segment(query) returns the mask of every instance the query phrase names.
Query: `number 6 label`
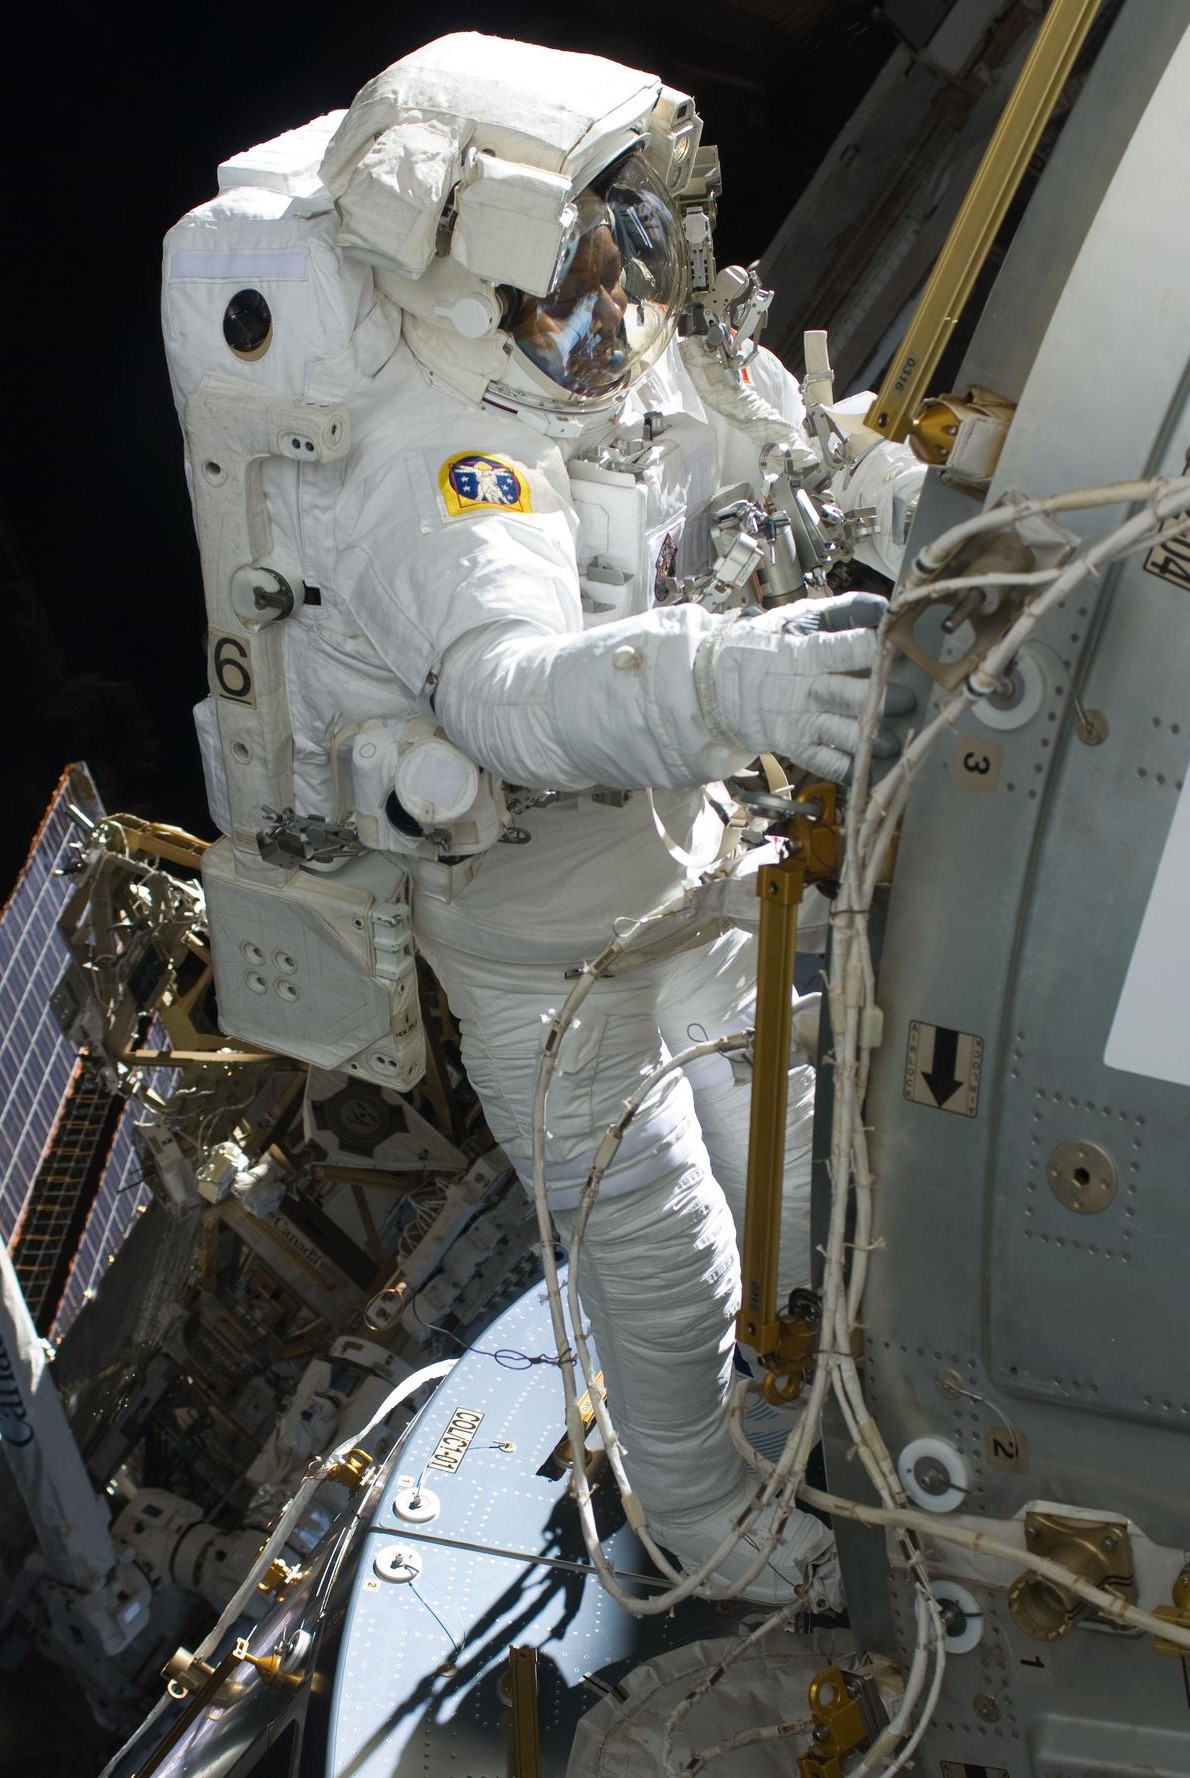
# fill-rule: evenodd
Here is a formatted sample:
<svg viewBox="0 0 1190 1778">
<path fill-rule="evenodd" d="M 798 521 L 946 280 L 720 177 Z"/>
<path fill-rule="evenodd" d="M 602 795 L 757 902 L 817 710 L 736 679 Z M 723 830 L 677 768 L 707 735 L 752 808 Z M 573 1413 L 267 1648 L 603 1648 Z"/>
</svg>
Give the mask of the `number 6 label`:
<svg viewBox="0 0 1190 1778">
<path fill-rule="evenodd" d="M 249 646 L 244 639 L 233 634 L 211 630 L 209 634 L 210 652 L 210 683 L 217 696 L 241 704 L 255 707 L 256 701 Z"/>
</svg>

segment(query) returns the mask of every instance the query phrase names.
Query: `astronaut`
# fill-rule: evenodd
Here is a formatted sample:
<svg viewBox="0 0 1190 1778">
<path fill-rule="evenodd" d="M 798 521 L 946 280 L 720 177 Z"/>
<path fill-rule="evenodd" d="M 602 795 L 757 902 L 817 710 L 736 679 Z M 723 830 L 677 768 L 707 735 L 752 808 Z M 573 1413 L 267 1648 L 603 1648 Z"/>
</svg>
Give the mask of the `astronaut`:
<svg viewBox="0 0 1190 1778">
<path fill-rule="evenodd" d="M 600 953 L 618 922 L 664 903 L 717 857 L 725 836 L 720 804 L 703 793 L 768 750 L 838 781 L 848 772 L 874 641 L 870 613 L 846 600 L 732 615 L 656 598 L 706 564 L 716 491 L 733 484 L 760 488 L 763 445 L 805 447 L 799 387 L 770 354 L 756 352 L 742 377 L 677 330 L 689 258 L 678 205 L 702 128 L 689 98 L 611 61 L 468 34 L 447 37 L 399 61 L 359 93 L 327 148 L 320 177 L 337 202 L 340 251 L 371 267 L 395 348 L 350 394 L 352 447 L 346 470 L 322 481 L 322 543 L 296 507 L 274 514 L 321 600 L 286 627 L 286 674 L 297 810 L 376 824 L 398 850 L 425 830 L 393 794 L 367 810 L 351 780 L 351 736 L 378 719 L 431 722 L 517 810 L 503 842 L 463 861 L 440 839 L 437 858 L 413 857 L 415 934 L 459 1021 L 464 1062 L 494 1135 L 528 1183 L 542 1030 L 584 961 Z M 664 1080 L 644 1102 L 602 1184 L 582 1251 L 581 1288 L 633 1484 L 661 1544 L 692 1565 L 718 1545 L 755 1488 L 727 1433 L 750 1086 L 717 1057 Z M 733 927 L 600 980 L 562 1051 L 548 1103 L 547 1184 L 555 1224 L 566 1240 L 597 1141 L 645 1073 L 692 1040 L 747 1025 L 756 975 L 753 940 Z M 879 444 L 836 482 L 842 504 L 877 508 L 874 562 L 893 571 L 921 471 L 897 448 Z M 782 1287 L 809 1281 L 808 1188 L 812 1069 L 791 1071 Z M 839 1603 L 829 1531 L 817 1518 L 798 1516 L 750 1595 L 784 1600 L 807 1578 L 818 1601 Z M 730 1582 L 754 1553 L 744 1546 L 720 1576 Z"/>
</svg>

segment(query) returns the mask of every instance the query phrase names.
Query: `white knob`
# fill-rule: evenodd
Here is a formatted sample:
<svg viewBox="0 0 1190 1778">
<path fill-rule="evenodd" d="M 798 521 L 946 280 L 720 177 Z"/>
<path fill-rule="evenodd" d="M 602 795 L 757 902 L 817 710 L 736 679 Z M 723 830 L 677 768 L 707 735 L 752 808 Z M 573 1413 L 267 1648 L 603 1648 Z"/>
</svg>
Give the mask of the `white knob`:
<svg viewBox="0 0 1190 1778">
<path fill-rule="evenodd" d="M 906 1493 L 915 1504 L 927 1511 L 938 1513 L 951 1513 L 965 1502 L 970 1488 L 970 1475 L 967 1464 L 954 1447 L 941 1438 L 926 1436 L 913 1441 L 901 1451 L 897 1464 L 898 1474 Z"/>
<path fill-rule="evenodd" d="M 409 1523 L 426 1523 L 435 1518 L 441 1510 L 441 1503 L 437 1494 L 427 1488 L 414 1485 L 400 1490 L 393 1498 L 392 1506 L 395 1515 Z"/>
<path fill-rule="evenodd" d="M 502 312 L 496 297 L 480 291 L 463 296 L 450 305 L 435 306 L 435 314 L 440 315 L 464 338 L 481 339 L 495 331 L 499 324 Z"/>
</svg>

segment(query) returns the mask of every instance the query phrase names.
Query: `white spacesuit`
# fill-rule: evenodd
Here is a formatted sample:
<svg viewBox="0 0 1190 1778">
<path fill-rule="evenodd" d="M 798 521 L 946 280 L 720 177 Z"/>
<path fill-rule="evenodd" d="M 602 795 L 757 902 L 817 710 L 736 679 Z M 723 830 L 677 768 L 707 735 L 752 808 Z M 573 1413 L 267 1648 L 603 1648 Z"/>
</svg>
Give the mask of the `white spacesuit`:
<svg viewBox="0 0 1190 1778">
<path fill-rule="evenodd" d="M 412 859 L 414 933 L 459 1018 L 465 1064 L 494 1135 L 527 1181 L 542 1024 L 563 1001 L 576 967 L 602 950 L 618 921 L 664 902 L 719 852 L 724 820 L 702 791 L 769 749 L 825 776 L 845 776 L 873 643 L 870 629 L 817 629 L 803 607 L 735 617 L 656 598 L 707 561 L 709 507 L 721 487 L 761 483 L 761 445 L 803 441 L 797 383 L 763 351 L 742 378 L 713 366 L 700 340 L 675 338 L 688 254 L 675 201 L 699 143 L 693 103 L 649 76 L 603 60 L 460 35 L 434 43 L 386 71 L 357 97 L 328 146 L 320 178 L 338 203 L 338 244 L 352 266 L 371 266 L 396 348 L 347 389 L 352 453 L 297 494 L 275 477 L 272 514 L 318 603 L 307 601 L 283 626 L 296 810 L 347 822 Z M 661 1543 L 692 1563 L 717 1544 L 753 1491 L 725 1424 L 739 1280 L 733 1217 L 742 1217 L 749 1084 L 717 1057 L 655 1088 L 605 1176 L 583 1247 L 582 1289 L 632 1481 Z M 562 1051 L 548 1106 L 547 1177 L 551 1208 L 564 1238 L 600 1134 L 663 1054 L 746 1024 L 756 968 L 752 940 L 733 928 L 598 982 Z M 378 792 L 362 756 L 397 725 L 419 723 L 473 763 L 507 840 L 459 862 L 431 791 L 413 809 L 387 777 Z M 845 505 L 877 507 L 876 560 L 893 567 L 919 472 L 899 450 L 877 445 L 835 490 Z M 810 1068 L 791 1078 L 783 1285 L 808 1281 Z M 779 1597 L 817 1568 L 817 1597 L 831 1599 L 829 1532 L 816 1518 L 796 1520 L 755 1591 Z M 504 812 L 508 785 L 539 794 L 516 799 L 515 826 Z"/>
</svg>

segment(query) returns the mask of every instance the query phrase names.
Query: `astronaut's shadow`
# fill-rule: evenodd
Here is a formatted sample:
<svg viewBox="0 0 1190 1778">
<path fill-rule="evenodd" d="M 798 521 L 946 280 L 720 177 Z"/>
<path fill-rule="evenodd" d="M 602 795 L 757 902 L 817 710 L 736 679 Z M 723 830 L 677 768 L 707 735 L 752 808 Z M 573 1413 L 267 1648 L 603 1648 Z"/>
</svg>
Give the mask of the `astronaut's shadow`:
<svg viewBox="0 0 1190 1778">
<path fill-rule="evenodd" d="M 542 1696 L 542 1716 L 555 1716 L 550 1693 L 569 1689 L 555 1662 L 542 1657 L 552 1643 L 561 1643 L 580 1612 L 585 1587 L 600 1584 L 590 1573 L 577 1573 L 543 1564 L 527 1565 L 469 1628 L 435 1673 L 425 1675 L 343 1766 L 336 1769 L 333 1778 L 353 1778 L 405 1719 L 444 1722 L 449 1703 L 456 1702 L 461 1725 L 468 1722 L 476 1734 L 490 1735 L 505 1703 L 497 1688 L 506 1669 L 508 1652 L 541 1620 L 556 1599 L 560 1608 L 546 1635 L 527 1636 L 539 1648 L 539 1689 Z M 588 1563 L 575 1503 L 567 1493 L 559 1498 L 544 1528 L 540 1551 L 543 1558 Z M 602 1542 L 624 1523 L 615 1489 L 596 1489 L 597 1523 Z M 452 1634 L 448 1601 L 438 1620 Z M 424 1602 L 428 1615 L 439 1617 L 439 1601 Z M 413 1744 L 409 1743 L 393 1771 L 395 1778 Z"/>
</svg>

